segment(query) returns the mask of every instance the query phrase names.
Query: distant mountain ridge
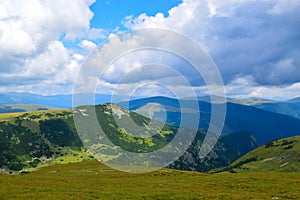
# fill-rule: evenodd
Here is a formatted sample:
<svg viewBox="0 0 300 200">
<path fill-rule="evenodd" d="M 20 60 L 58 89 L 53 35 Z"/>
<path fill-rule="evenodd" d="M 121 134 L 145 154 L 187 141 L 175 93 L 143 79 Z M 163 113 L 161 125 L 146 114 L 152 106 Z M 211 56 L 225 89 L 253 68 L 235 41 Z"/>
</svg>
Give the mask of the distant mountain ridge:
<svg viewBox="0 0 300 200">
<path fill-rule="evenodd" d="M 60 95 L 55 95 L 45 96 L 37 94 L 27 93 L 7 93 L 5 94 L 0 94 L 0 104 L 36 104 L 53 107 L 60 108 L 72 108 L 72 100 L 73 96 L 72 94 Z M 95 94 L 95 104 L 99 104 L 106 103 L 111 101 L 111 95 Z"/>
<path fill-rule="evenodd" d="M 209 96 L 201 96 L 197 98 L 199 99 L 197 100 L 202 101 L 209 103 L 226 103 L 224 102 L 238 104 L 242 105 L 255 107 L 259 109 L 276 113 L 287 115 L 298 118 L 300 119 L 300 97 L 284 101 L 276 101 L 272 100 L 253 97 L 242 99 L 228 98 L 230 97 L 224 98 L 216 96 L 211 97 Z M 188 100 L 191 98 L 184 98 L 184 100 Z"/>
<path fill-rule="evenodd" d="M 298 102 L 299 98 L 296 98 L 286 102 L 277 102 L 269 100 L 256 98 L 251 98 L 244 100 L 229 99 L 227 101 L 227 116 L 224 127 L 223 134 L 226 134 L 239 131 L 248 131 L 255 135 L 256 140 L 260 145 L 272 140 L 295 135 L 299 132 L 299 122 L 296 117 L 300 116 L 300 103 Z M 142 114 L 144 111 L 139 110 L 148 103 L 159 103 L 165 106 L 167 113 L 166 123 L 173 126 L 178 126 L 181 118 L 179 101 L 165 97 L 149 97 L 151 98 L 139 99 L 130 101 L 130 105 L 125 105 L 124 102 L 118 103 L 122 106 L 129 109 Z M 9 93 L 7 94 L 0 94 L 0 103 L 7 102 L 20 102 L 25 103 L 40 102 L 44 105 L 52 105 L 61 108 L 69 108 L 72 104 L 72 95 L 43 96 L 27 93 Z M 211 104 L 209 102 L 212 97 L 216 103 L 223 102 L 225 98 L 204 96 L 205 97 L 199 97 L 199 107 L 201 111 L 201 121 L 198 127 L 193 127 L 196 128 L 207 129 L 210 121 Z M 191 118 L 190 123 L 192 124 L 194 118 L 197 113 L 193 113 L 193 108 L 189 108 L 188 105 L 190 100 L 188 98 L 180 100 L 186 102 L 187 107 L 182 110 Z M 111 96 L 96 94 L 95 98 L 95 102 L 109 102 Z M 158 121 L 163 119 L 162 113 L 156 112 L 153 118 Z M 10 108 L 3 106 L 2 112 L 10 112 Z M 13 112 L 23 111 L 27 109 L 12 109 Z M 189 126 L 189 124 L 184 125 Z"/>
<path fill-rule="evenodd" d="M 240 131 L 247 131 L 253 134 L 258 144 L 261 145 L 270 141 L 277 139 L 294 136 L 300 133 L 300 119 L 295 118 L 290 116 L 262 110 L 254 107 L 228 102 L 225 122 L 223 131 L 223 135 Z M 203 101 L 198 101 L 200 113 L 194 113 L 189 107 L 189 100 L 180 100 L 164 97 L 151 97 L 143 99 L 133 100 L 129 102 L 121 102 L 120 105 L 128 109 L 139 113 L 139 110 L 145 108 L 143 107 L 150 103 L 156 103 L 162 105 L 166 113 L 166 123 L 175 126 L 190 126 L 189 121 L 184 124 L 180 124 L 181 116 L 180 112 L 186 112 L 190 119 L 191 125 L 193 119 L 197 118 L 199 114 L 200 114 L 200 123 L 198 127 L 192 127 L 207 130 L 211 116 L 211 104 Z M 161 120 L 163 112 L 161 109 L 153 113 L 153 120 Z M 180 102 L 184 101 L 185 108 L 180 108 Z"/>
<path fill-rule="evenodd" d="M 300 97 L 296 97 L 298 98 L 295 98 L 287 100 L 288 103 L 300 103 Z"/>
<path fill-rule="evenodd" d="M 61 108 L 71 108 L 72 104 L 72 96 L 70 95 L 62 95 L 44 96 L 36 94 L 28 93 L 7 93 L 5 94 L 0 94 L 0 104 L 37 104 Z"/>
<path fill-rule="evenodd" d="M 48 95 L 49 96 L 44 95 L 29 93 L 23 93 L 11 92 L 9 93 L 4 93 L 0 94 L 0 104 L 38 104 L 47 106 L 51 106 L 61 108 L 72 108 L 72 94 Z M 292 99 L 285 101 L 276 101 L 272 100 L 253 97 L 243 99 L 231 98 L 227 97 L 225 100 L 223 97 L 213 96 L 199 96 L 197 100 L 210 103 L 224 103 L 224 101 L 243 105 L 252 106 L 256 107 L 257 105 L 268 104 L 281 104 L 283 103 L 300 105 L 300 97 Z M 95 104 L 112 103 L 119 103 L 117 102 L 111 102 L 111 95 L 105 94 L 92 94 L 95 95 Z M 125 98 L 121 96 L 115 96 L 116 101 L 121 101 Z M 189 100 L 192 98 L 187 97 L 182 100 Z M 144 97 L 135 97 L 135 99 L 141 99 Z"/>
<path fill-rule="evenodd" d="M 35 104 L 0 104 L 0 114 L 3 113 L 8 113 L 25 112 L 35 111 L 48 110 L 54 110 L 58 108 L 47 106 Z"/>
</svg>

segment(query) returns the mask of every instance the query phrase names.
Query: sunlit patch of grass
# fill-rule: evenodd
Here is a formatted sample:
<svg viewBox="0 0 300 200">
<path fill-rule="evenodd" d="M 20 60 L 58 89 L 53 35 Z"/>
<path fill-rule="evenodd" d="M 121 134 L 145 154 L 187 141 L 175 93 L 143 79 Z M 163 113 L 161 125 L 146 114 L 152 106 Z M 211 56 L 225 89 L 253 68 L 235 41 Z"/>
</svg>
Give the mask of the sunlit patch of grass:
<svg viewBox="0 0 300 200">
<path fill-rule="evenodd" d="M 56 110 L 46 110 L 27 112 L 22 112 L 10 113 L 6 113 L 0 114 L 0 122 L 2 121 L 15 122 L 15 118 L 24 116 L 26 118 L 27 114 L 30 117 L 35 116 L 37 117 L 34 121 L 44 120 L 50 118 L 46 116 L 50 114 L 55 116 L 55 115 L 59 117 L 60 114 L 62 114 L 62 117 L 66 118 L 68 115 L 72 115 L 72 109 L 65 110 L 63 109 L 58 109 Z"/>
<path fill-rule="evenodd" d="M 49 161 L 40 162 L 36 167 L 32 168 L 24 168 L 23 171 L 35 171 L 40 169 L 41 168 L 54 165 L 63 164 L 77 163 L 90 160 L 94 160 L 94 158 L 91 153 L 90 153 L 84 149 L 80 150 L 74 150 L 68 147 L 58 151 L 60 154 L 55 156 L 55 158 L 51 159 L 47 160 Z"/>
<path fill-rule="evenodd" d="M 5 114 L 0 114 L 0 121 L 10 121 L 10 120 L 15 118 L 16 117 L 21 115 L 25 113 L 3 113 Z"/>
</svg>

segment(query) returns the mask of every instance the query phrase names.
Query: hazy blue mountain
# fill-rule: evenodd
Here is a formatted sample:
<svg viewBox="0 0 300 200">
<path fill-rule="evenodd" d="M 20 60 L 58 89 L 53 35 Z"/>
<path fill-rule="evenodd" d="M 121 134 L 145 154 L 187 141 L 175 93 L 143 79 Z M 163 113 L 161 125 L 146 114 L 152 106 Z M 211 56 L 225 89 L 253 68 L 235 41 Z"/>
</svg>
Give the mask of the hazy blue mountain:
<svg viewBox="0 0 300 200">
<path fill-rule="evenodd" d="M 5 94 L 0 94 L 0 104 L 38 104 L 46 106 L 61 108 L 72 108 L 72 94 L 63 95 L 59 95 L 45 96 L 36 94 L 28 93 L 7 93 Z M 275 101 L 271 100 L 252 97 L 253 98 L 242 99 L 226 98 L 226 102 L 248 106 L 252 106 L 264 110 L 291 116 L 293 117 L 300 118 L 300 98 L 297 98 L 286 101 Z M 223 103 L 225 102 L 224 98 L 219 97 L 215 96 L 212 97 L 208 96 L 197 97 L 199 101 L 209 103 L 211 102 L 216 103 Z M 111 102 L 111 95 L 99 94 L 95 94 L 95 104 L 100 104 L 107 103 Z M 121 96 L 119 96 L 111 103 L 117 103 L 123 99 L 125 99 Z M 184 98 L 185 101 L 188 101 L 192 98 Z M 83 102 L 82 105 L 86 105 Z M 168 105 L 172 107 L 172 104 Z M 19 111 L 24 110 L 23 108 Z M 170 101 L 167 102 L 170 103 Z"/>
<path fill-rule="evenodd" d="M 252 133 L 259 146 L 273 140 L 293 136 L 300 133 L 300 120 L 294 117 L 267 111 L 253 107 L 229 102 L 227 104 L 227 110 L 225 123 L 222 135 L 224 135 L 235 132 L 243 131 L 247 131 Z M 180 125 L 181 111 L 186 115 L 189 116 L 191 125 L 193 120 L 200 114 L 201 119 L 198 128 L 207 130 L 211 115 L 211 104 L 207 102 L 199 101 L 199 107 L 200 113 L 193 112 L 189 108 L 189 100 L 182 100 L 179 102 L 178 100 L 164 97 L 152 97 L 150 98 L 140 99 L 127 102 L 120 103 L 120 105 L 142 114 L 140 111 L 147 107 L 147 104 L 152 103 L 160 104 L 166 112 L 163 112 L 163 110 L 155 111 L 152 117 L 156 120 L 160 120 L 163 118 L 162 114 L 166 114 L 166 123 L 172 125 L 177 126 Z M 180 111 L 180 102 L 184 102 L 185 107 Z M 189 121 L 185 124 L 181 124 L 183 126 L 190 126 Z"/>
<path fill-rule="evenodd" d="M 277 113 L 287 115 L 298 118 L 300 119 L 300 98 L 297 98 L 286 101 L 277 101 L 259 98 L 255 97 L 251 97 L 251 98 L 240 99 L 230 98 L 226 98 L 226 102 L 227 102 L 249 106 L 255 107 L 263 110 Z M 225 103 L 224 98 L 214 96 L 216 97 L 211 98 L 210 96 L 201 96 L 203 97 L 198 97 L 198 100 L 210 103 L 210 102 L 217 103 Z M 185 98 L 188 99 L 190 98 Z"/>
<path fill-rule="evenodd" d="M 61 108 L 71 108 L 72 106 L 72 96 L 71 94 L 63 95 L 59 95 L 45 96 L 36 94 L 28 93 L 8 93 L 4 94 L 0 94 L 0 104 L 39 104 L 41 105 L 54 107 Z M 106 103 L 111 101 L 111 95 L 96 94 L 95 97 L 95 104 L 99 104 Z"/>
<path fill-rule="evenodd" d="M 55 107 L 62 108 L 71 108 L 72 106 L 72 95 L 64 95 L 44 96 L 36 94 L 26 93 L 8 93 L 6 94 L 0 94 L 0 104 L 40 104 L 42 105 Z"/>
<path fill-rule="evenodd" d="M 58 109 L 53 107 L 41 105 L 35 104 L 0 104 L 0 113 L 8 113 L 25 112 L 36 111 L 47 110 L 51 110 Z"/>
<path fill-rule="evenodd" d="M 265 103 L 276 103 L 276 101 L 254 97 L 253 97 L 242 99 L 232 98 L 228 97 L 225 99 L 227 103 L 228 102 L 239 104 L 246 105 L 250 106 Z M 224 103 L 224 99 L 223 97 L 213 96 L 201 96 L 197 98 L 199 99 L 197 100 L 202 101 L 210 103 L 210 102 L 215 103 Z"/>
<path fill-rule="evenodd" d="M 252 97 L 252 98 L 243 99 L 239 99 L 227 98 L 227 101 L 233 103 L 244 105 L 251 106 L 264 110 L 281 114 L 287 115 L 298 118 L 300 119 L 300 98 L 297 98 L 285 101 L 276 101 Z"/>
<path fill-rule="evenodd" d="M 287 101 L 289 103 L 300 103 L 300 97 L 296 97 L 298 98 L 294 98 Z"/>
<path fill-rule="evenodd" d="M 287 115 L 298 118 L 300 119 L 300 103 L 278 102 L 274 102 L 276 103 L 266 103 L 254 105 L 257 108 L 272 112 L 278 113 L 282 114 Z"/>
</svg>

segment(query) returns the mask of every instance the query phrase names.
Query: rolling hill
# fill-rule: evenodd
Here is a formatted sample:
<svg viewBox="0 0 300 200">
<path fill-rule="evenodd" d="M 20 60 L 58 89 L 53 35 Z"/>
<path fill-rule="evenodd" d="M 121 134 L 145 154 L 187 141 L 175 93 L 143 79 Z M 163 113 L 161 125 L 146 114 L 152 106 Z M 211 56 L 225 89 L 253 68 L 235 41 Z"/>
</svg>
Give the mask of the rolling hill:
<svg viewBox="0 0 300 200">
<path fill-rule="evenodd" d="M 285 101 L 276 101 L 272 100 L 253 97 L 249 98 L 242 99 L 228 98 L 227 96 L 226 101 L 229 103 L 239 104 L 241 105 L 254 107 L 263 110 L 280 114 L 288 115 L 294 117 L 299 118 L 300 120 L 300 98 L 296 98 Z M 212 99 L 210 96 L 202 96 L 197 98 L 199 99 L 197 100 L 205 102 L 210 103 Z M 214 103 L 224 103 L 224 98 L 223 98 L 215 96 L 213 98 Z M 190 98 L 185 98 L 186 101 Z"/>
<path fill-rule="evenodd" d="M 225 169 L 232 172 L 268 172 L 274 171 L 283 172 L 300 172 L 300 136 L 292 137 L 274 141 L 268 143 L 250 152 L 236 161 Z"/>
<path fill-rule="evenodd" d="M 222 131 L 223 136 L 235 132 L 244 131 L 251 132 L 258 145 L 262 145 L 273 140 L 294 136 L 300 133 L 300 119 L 293 117 L 263 110 L 251 106 L 247 106 L 228 102 L 225 122 L 223 132 Z M 154 111 L 152 116 L 154 120 L 161 120 L 165 118 L 166 123 L 175 126 L 182 126 L 189 127 L 200 114 L 200 123 L 198 127 L 207 131 L 211 116 L 211 104 L 203 101 L 198 101 L 200 113 L 195 112 L 189 105 L 191 100 L 180 100 L 163 97 L 152 97 L 143 99 L 133 100 L 129 102 L 121 102 L 120 105 L 133 111 L 143 114 L 143 110 L 147 104 L 159 104 L 164 108 Z M 181 112 L 182 112 L 191 119 L 184 124 L 180 124 L 181 116 Z M 184 107 L 180 111 L 180 102 L 184 102 Z"/>
<path fill-rule="evenodd" d="M 296 103 L 282 102 L 276 102 L 274 103 L 266 103 L 254 105 L 253 106 L 260 109 L 276 113 L 287 115 L 300 119 L 300 104 Z"/>
<path fill-rule="evenodd" d="M 52 107 L 63 108 L 72 108 L 72 95 L 59 95 L 45 96 L 36 94 L 28 93 L 6 93 L 4 94 L 0 94 L 0 104 L 16 104 L 20 105 L 25 104 L 38 104 Z M 253 98 L 241 99 L 227 98 L 226 100 L 231 103 L 255 107 L 263 110 L 277 113 L 287 115 L 298 118 L 300 118 L 300 102 L 299 98 L 292 99 L 287 101 L 277 101 L 251 97 Z M 95 104 L 101 104 L 111 102 L 111 97 L 111 95 L 95 94 Z M 209 96 L 199 96 L 198 101 L 210 103 L 212 98 Z M 214 103 L 224 103 L 224 98 L 213 96 Z M 125 97 L 120 96 L 114 97 L 120 101 Z M 191 98 L 185 98 L 182 100 L 188 100 Z M 113 103 L 119 103 L 117 102 L 112 102 Z"/>
<path fill-rule="evenodd" d="M 0 168 L 4 171 L 18 171 L 48 165 L 60 163 L 76 162 L 94 158 L 86 150 L 83 146 L 82 141 L 88 147 L 90 152 L 94 153 L 103 148 L 103 144 L 96 132 L 85 137 L 83 136 L 79 137 L 76 130 L 73 117 L 75 112 L 83 117 L 89 114 L 88 110 L 94 108 L 94 106 L 85 106 L 70 110 L 57 110 L 41 111 L 25 113 L 0 114 Z M 131 152 L 137 152 L 141 153 L 150 152 L 165 146 L 176 134 L 177 128 L 167 125 L 163 126 L 159 123 L 133 112 L 126 110 L 115 104 L 105 104 L 95 106 L 98 120 L 103 129 L 111 141 L 118 147 Z M 205 136 L 206 132 L 202 130 L 196 131 L 195 139 L 187 151 L 173 163 L 169 163 L 169 167 L 179 169 L 203 171 L 208 171 L 214 168 L 224 167 L 231 163 L 244 153 L 238 148 L 221 140 L 219 140 L 212 152 L 204 159 L 199 159 L 198 152 Z M 135 131 L 143 135 L 142 128 L 152 123 L 153 131 L 156 127 L 160 130 L 150 137 L 140 138 L 131 134 Z M 137 129 L 126 126 L 130 118 L 129 115 L 141 127 Z M 106 161 L 115 161 L 121 156 L 119 155 L 110 157 L 105 156 Z M 186 136 L 192 136 L 188 134 L 195 131 L 187 128 L 183 130 Z M 121 128 L 116 123 L 116 119 L 124 125 L 127 129 Z M 87 120 L 86 127 L 91 127 Z M 98 159 L 102 159 L 99 155 L 95 154 Z M 176 150 L 177 146 L 170 147 Z M 136 157 L 137 161 L 141 157 Z"/>
<path fill-rule="evenodd" d="M 83 118 L 86 130 L 81 130 L 82 133 L 90 130 L 89 120 L 90 110 L 96 109 L 97 120 L 108 137 L 118 148 L 137 153 L 145 153 L 155 151 L 169 143 L 176 134 L 178 129 L 176 126 L 180 117 L 180 109 L 178 100 L 162 97 L 154 97 L 156 98 L 140 99 L 129 102 L 129 108 L 137 112 L 132 112 L 114 104 L 104 104 L 95 106 L 82 106 L 75 109 L 61 110 L 46 110 L 24 113 L 9 113 L 0 115 L 0 168 L 5 171 L 16 171 L 60 163 L 77 162 L 94 158 L 84 147 L 83 143 L 93 155 L 100 150 L 108 147 L 103 145 L 99 136 L 96 132 L 86 136 L 82 134 L 80 139 L 74 123 L 74 113 Z M 167 165 L 171 168 L 185 170 L 202 171 L 206 172 L 216 168 L 226 167 L 234 161 L 258 146 L 276 139 L 294 135 L 300 132 L 300 124 L 298 119 L 284 115 L 263 111 L 252 107 L 229 103 L 225 124 L 224 133 L 215 146 L 205 159 L 199 159 L 199 150 L 206 133 L 205 129 L 200 129 L 206 127 L 210 117 L 210 104 L 206 102 L 199 102 L 201 114 L 200 128 L 197 132 L 193 127 L 189 128 L 187 123 L 183 129 L 186 136 L 196 137 L 185 153 L 174 162 Z M 161 110 L 153 110 L 154 117 L 157 121 L 149 119 L 151 116 L 144 116 L 137 113 L 145 114 L 148 103 L 160 103 L 167 112 L 166 120 L 168 125 L 164 125 L 158 122 L 162 116 Z M 195 114 L 189 106 L 189 100 L 185 100 L 187 107 L 183 108 L 183 112 L 187 112 L 192 119 Z M 122 155 L 117 152 L 117 156 L 105 157 L 106 161 L 118 161 Z M 131 119 L 139 126 L 129 126 Z M 171 146 L 175 152 L 179 150 L 177 146 Z M 136 157 L 137 164 L 143 157 Z M 150 132 L 147 128 L 152 125 Z M 149 135 L 146 137 L 138 137 L 143 135 Z M 102 160 L 101 155 L 98 159 Z"/>
<path fill-rule="evenodd" d="M 255 107 L 263 110 L 281 114 L 287 115 L 298 118 L 300 119 L 300 98 L 295 98 L 290 100 L 284 101 L 274 101 L 265 99 L 257 98 L 237 99 L 233 99 L 229 98 L 228 101 L 229 102 L 243 105 Z"/>
<path fill-rule="evenodd" d="M 0 167 L 5 171 L 11 170 L 16 171 L 22 170 L 24 168 L 36 167 L 40 163 L 53 161 L 58 158 L 66 155 L 73 154 L 73 153 L 79 155 L 83 146 L 75 131 L 75 128 L 73 124 L 72 111 L 56 110 L 50 111 L 38 111 L 30 113 L 20 113 L 0 114 Z"/>
</svg>

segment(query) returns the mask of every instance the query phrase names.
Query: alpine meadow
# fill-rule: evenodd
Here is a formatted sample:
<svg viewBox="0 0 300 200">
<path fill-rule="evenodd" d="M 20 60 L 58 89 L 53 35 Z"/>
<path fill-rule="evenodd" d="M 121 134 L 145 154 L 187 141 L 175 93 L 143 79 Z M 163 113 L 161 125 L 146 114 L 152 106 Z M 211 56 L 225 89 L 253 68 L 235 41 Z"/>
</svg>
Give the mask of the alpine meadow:
<svg viewBox="0 0 300 200">
<path fill-rule="evenodd" d="M 0 0 L 0 200 L 29 199 L 117 199 L 259 199 L 263 200 L 300 199 L 300 11 L 300 0 L 272 0 L 264 1 L 242 0 L 168 0 L 156 2 L 149 0 L 136 1 L 132 0 L 51 0 Z"/>
</svg>

